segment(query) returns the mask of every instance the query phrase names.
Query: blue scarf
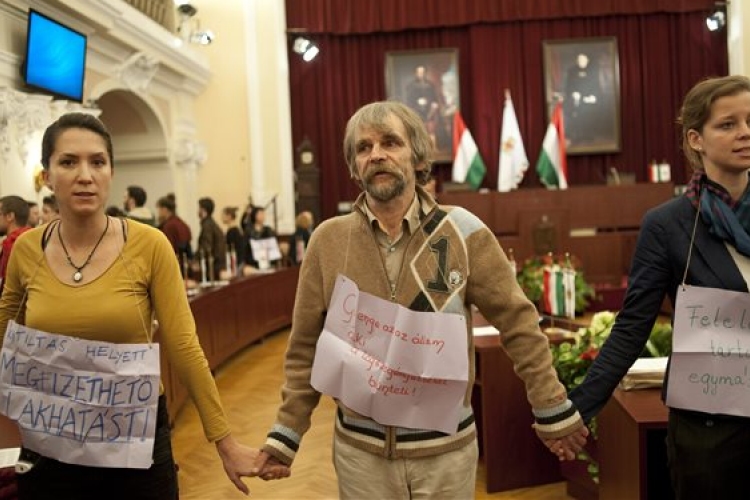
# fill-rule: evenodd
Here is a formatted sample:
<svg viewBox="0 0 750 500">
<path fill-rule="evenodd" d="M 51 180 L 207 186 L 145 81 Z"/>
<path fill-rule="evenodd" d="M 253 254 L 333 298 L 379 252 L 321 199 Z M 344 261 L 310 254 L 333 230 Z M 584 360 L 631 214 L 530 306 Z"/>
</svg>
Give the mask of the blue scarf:
<svg viewBox="0 0 750 500">
<path fill-rule="evenodd" d="M 708 179 L 704 171 L 696 171 L 691 179 L 686 191 L 686 195 L 696 209 L 700 204 L 701 218 L 708 226 L 711 234 L 729 243 L 736 248 L 738 252 L 745 256 L 750 257 L 750 189 L 746 189 L 741 198 L 737 201 L 733 201 L 727 190 L 722 186 Z"/>
</svg>

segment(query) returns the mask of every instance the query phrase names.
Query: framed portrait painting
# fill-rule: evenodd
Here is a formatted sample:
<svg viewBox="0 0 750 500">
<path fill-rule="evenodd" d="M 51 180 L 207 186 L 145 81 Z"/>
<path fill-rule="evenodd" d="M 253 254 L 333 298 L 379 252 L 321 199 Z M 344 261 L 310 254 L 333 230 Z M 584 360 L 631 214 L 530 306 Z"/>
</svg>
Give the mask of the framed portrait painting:
<svg viewBox="0 0 750 500">
<path fill-rule="evenodd" d="M 548 118 L 557 100 L 562 102 L 564 125 L 568 154 L 591 154 L 617 152 L 621 149 L 620 128 L 619 60 L 616 37 L 602 37 L 543 41 L 543 50 L 545 95 L 548 113 Z"/>
<path fill-rule="evenodd" d="M 387 52 L 385 68 L 387 99 L 400 101 L 408 105 L 420 115 L 435 145 L 435 162 L 449 162 L 453 160 L 452 140 L 453 117 L 459 107 L 458 49 L 445 49 Z"/>
</svg>

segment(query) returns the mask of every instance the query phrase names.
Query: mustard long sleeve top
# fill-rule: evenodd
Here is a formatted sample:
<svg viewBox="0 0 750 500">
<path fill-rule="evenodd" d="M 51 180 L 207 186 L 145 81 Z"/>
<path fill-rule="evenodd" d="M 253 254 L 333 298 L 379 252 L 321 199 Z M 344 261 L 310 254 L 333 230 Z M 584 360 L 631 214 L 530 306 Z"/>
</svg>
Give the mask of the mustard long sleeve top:
<svg viewBox="0 0 750 500">
<path fill-rule="evenodd" d="M 158 229 L 126 219 L 126 240 L 121 254 L 105 272 L 91 283 L 73 287 L 58 280 L 47 263 L 42 246 L 44 226 L 27 232 L 15 243 L 8 267 L 4 290 L 0 299 L 0 344 L 4 337 L 8 321 L 13 320 L 38 330 L 86 339 L 116 343 L 147 343 L 153 312 L 159 323 L 158 341 L 196 405 L 207 439 L 214 441 L 227 436 L 230 432 L 215 383 L 197 336 L 195 323 L 187 299 L 177 260 L 169 241 Z M 28 294 L 23 308 L 22 303 L 25 290 Z"/>
</svg>

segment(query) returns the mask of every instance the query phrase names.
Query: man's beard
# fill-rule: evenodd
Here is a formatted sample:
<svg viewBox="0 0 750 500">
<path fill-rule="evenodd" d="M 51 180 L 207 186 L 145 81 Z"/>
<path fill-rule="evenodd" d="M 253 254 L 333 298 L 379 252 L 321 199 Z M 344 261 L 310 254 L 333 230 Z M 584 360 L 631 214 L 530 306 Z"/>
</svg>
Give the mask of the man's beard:
<svg viewBox="0 0 750 500">
<path fill-rule="evenodd" d="M 371 179 L 377 172 L 371 175 L 367 176 L 363 183 L 365 189 L 368 194 L 376 200 L 382 202 L 387 202 L 393 200 L 404 192 L 406 185 L 406 180 L 401 176 L 394 172 L 390 171 L 393 179 L 391 182 L 381 183 L 375 185 L 370 182 Z"/>
</svg>

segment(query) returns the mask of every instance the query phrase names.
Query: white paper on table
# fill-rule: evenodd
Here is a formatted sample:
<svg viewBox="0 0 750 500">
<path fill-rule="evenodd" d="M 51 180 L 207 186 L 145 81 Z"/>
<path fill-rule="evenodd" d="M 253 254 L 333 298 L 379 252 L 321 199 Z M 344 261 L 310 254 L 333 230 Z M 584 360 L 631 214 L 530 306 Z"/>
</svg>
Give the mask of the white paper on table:
<svg viewBox="0 0 750 500">
<path fill-rule="evenodd" d="M 0 450 L 0 468 L 12 467 L 16 465 L 20 456 L 21 448 L 4 448 Z"/>
<path fill-rule="evenodd" d="M 318 341 L 311 379 L 312 386 L 320 392 L 341 400 L 347 407 L 382 424 L 421 429 L 432 429 L 451 434 L 456 432 L 468 383 L 467 329 L 464 316 L 455 314 L 416 312 L 394 303 L 360 291 L 354 281 L 338 275 L 322 334 Z"/>
<path fill-rule="evenodd" d="M 705 412 L 744 416 L 750 416 L 750 343 L 750 294 L 718 289 L 691 286 L 685 287 L 679 286 L 677 294 L 674 317 L 673 347 L 666 402 L 668 406 Z"/>
<path fill-rule="evenodd" d="M 474 336 L 489 336 L 500 335 L 500 331 L 493 326 L 489 325 L 490 326 L 473 327 L 472 331 Z"/>
</svg>

